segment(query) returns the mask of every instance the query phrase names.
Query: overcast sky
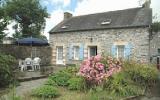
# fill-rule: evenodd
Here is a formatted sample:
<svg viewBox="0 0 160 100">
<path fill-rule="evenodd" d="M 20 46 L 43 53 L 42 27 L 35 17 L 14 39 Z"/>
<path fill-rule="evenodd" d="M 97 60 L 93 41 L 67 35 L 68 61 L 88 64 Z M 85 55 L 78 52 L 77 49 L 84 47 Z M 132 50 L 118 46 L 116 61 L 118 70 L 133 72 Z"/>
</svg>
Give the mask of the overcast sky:
<svg viewBox="0 0 160 100">
<path fill-rule="evenodd" d="M 45 36 L 49 37 L 49 36 L 48 32 L 57 24 L 61 21 L 63 20 L 63 13 L 67 11 L 73 14 L 73 16 L 77 16 L 82 15 L 95 13 L 111 11 L 116 10 L 127 9 L 129 8 L 140 7 L 140 3 L 141 4 L 146 0 L 41 0 L 41 3 L 42 5 L 47 7 L 47 10 L 50 15 L 50 18 L 46 19 L 46 27 L 44 33 Z M 151 0 L 151 7 L 153 10 L 153 15 L 156 15 L 158 20 L 160 20 L 160 0 Z M 14 31 L 10 30 L 8 30 L 12 33 Z M 10 24 L 9 29 L 11 29 L 11 25 Z"/>
</svg>

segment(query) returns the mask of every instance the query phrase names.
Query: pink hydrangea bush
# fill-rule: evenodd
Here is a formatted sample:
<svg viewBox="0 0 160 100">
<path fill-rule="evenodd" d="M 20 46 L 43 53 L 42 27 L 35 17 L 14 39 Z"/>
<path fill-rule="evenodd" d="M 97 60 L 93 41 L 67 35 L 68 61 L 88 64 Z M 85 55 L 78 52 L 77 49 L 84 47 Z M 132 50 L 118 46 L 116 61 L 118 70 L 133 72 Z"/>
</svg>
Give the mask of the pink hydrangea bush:
<svg viewBox="0 0 160 100">
<path fill-rule="evenodd" d="M 99 55 L 98 55 L 91 57 L 83 61 L 80 67 L 80 69 L 78 73 L 81 76 L 85 77 L 85 78 L 90 84 L 94 85 L 98 85 L 102 83 L 104 79 L 105 79 L 113 75 L 113 74 L 118 72 L 121 71 L 121 65 L 122 67 L 121 61 L 120 61 L 116 59 L 115 60 L 111 57 L 110 56 L 106 57 L 106 58 Z"/>
</svg>

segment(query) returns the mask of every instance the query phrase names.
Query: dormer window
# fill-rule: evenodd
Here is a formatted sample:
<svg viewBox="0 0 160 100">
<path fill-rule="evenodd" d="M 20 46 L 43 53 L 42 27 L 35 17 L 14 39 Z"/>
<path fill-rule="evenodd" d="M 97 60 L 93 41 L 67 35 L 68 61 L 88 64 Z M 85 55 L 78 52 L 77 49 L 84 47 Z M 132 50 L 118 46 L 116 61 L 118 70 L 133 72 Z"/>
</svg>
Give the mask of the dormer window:
<svg viewBox="0 0 160 100">
<path fill-rule="evenodd" d="M 107 25 L 111 23 L 111 19 L 108 19 L 102 22 L 101 21 L 101 25 Z"/>
<path fill-rule="evenodd" d="M 69 26 L 65 25 L 60 28 L 64 29 L 69 28 L 67 27 Z"/>
</svg>

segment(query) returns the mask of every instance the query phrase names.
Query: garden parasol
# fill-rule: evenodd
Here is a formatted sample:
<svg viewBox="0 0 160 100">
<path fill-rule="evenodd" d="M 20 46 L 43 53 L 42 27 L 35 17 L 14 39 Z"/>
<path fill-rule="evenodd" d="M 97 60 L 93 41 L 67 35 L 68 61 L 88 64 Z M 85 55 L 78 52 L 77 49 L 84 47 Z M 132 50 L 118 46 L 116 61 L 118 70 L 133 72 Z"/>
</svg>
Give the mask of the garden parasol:
<svg viewBox="0 0 160 100">
<path fill-rule="evenodd" d="M 42 46 L 49 45 L 47 40 L 45 40 L 37 38 L 31 37 L 26 37 L 28 38 L 23 38 L 16 41 L 17 46 L 18 45 L 22 45 L 31 46 L 32 49 L 32 46 Z M 31 59 L 32 57 L 32 51 L 31 53 Z"/>
</svg>

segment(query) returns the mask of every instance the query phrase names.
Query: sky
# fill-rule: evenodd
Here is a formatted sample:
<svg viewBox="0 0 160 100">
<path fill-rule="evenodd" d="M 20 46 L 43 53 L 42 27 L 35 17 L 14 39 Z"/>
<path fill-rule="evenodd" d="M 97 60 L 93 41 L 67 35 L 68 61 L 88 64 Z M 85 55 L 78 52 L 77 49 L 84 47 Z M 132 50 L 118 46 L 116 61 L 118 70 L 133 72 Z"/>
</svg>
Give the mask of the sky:
<svg viewBox="0 0 160 100">
<path fill-rule="evenodd" d="M 77 16 L 89 14 L 104 12 L 118 10 L 126 9 L 130 8 L 139 7 L 142 5 L 145 0 L 41 0 L 41 4 L 43 7 L 47 7 L 47 11 L 50 15 L 50 18 L 46 19 L 46 26 L 44 32 L 41 33 L 44 35 L 49 39 L 49 34 L 48 32 L 56 25 L 63 20 L 63 13 L 65 12 L 69 12 L 73 14 L 73 16 Z M 153 10 L 153 15 L 156 16 L 156 19 L 160 20 L 160 0 L 151 0 L 151 7 Z M 11 29 L 12 25 L 9 25 L 8 28 L 10 30 L 7 30 L 11 33 L 13 33 L 13 30 Z M 13 22 L 12 24 L 14 24 Z M 8 34 L 10 35 L 12 34 Z"/>
</svg>

